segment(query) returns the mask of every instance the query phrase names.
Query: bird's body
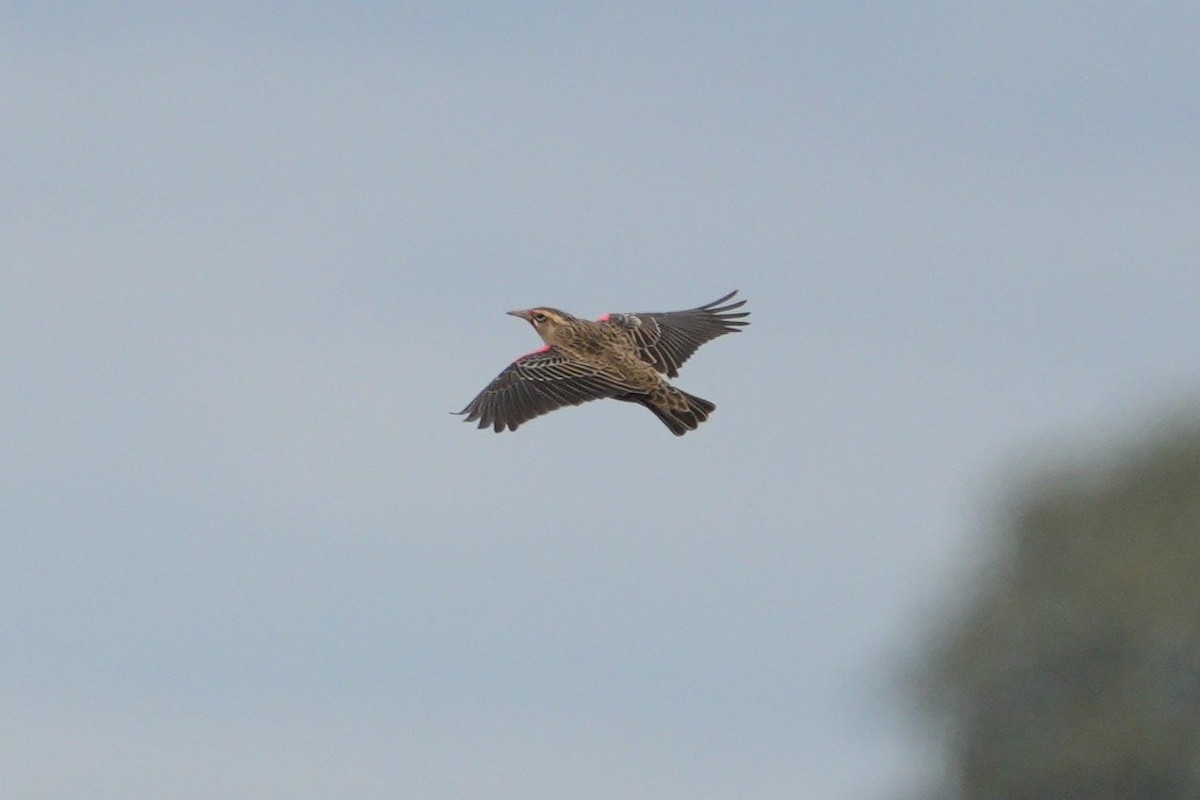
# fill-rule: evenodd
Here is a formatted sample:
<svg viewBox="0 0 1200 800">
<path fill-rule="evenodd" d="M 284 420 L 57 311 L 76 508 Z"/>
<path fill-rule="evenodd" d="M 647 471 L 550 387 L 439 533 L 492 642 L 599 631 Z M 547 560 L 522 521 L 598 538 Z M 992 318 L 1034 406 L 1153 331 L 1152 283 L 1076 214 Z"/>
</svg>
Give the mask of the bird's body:
<svg viewBox="0 0 1200 800">
<path fill-rule="evenodd" d="M 671 386 L 662 375 L 677 376 L 679 367 L 702 343 L 745 326 L 748 312 L 732 313 L 746 301 L 721 305 L 737 292 L 688 311 L 640 314 L 610 314 L 596 321 L 581 319 L 549 306 L 508 313 L 530 321 L 547 347 L 518 359 L 493 380 L 462 412 L 468 422 L 479 420 L 479 427 L 514 430 L 523 422 L 560 407 L 606 397 L 645 405 L 677 436 L 697 428 L 715 408 L 714 404 Z"/>
</svg>

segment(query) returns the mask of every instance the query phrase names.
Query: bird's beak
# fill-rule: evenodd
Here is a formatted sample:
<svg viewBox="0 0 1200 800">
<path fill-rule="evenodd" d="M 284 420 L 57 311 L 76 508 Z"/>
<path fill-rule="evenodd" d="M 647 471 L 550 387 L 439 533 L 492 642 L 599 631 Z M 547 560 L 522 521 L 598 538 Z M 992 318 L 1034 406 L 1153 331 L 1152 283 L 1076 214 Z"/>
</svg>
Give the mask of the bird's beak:
<svg viewBox="0 0 1200 800">
<path fill-rule="evenodd" d="M 513 316 L 529 321 L 530 319 L 530 314 L 528 310 L 514 310 L 506 312 L 509 315 Z"/>
</svg>

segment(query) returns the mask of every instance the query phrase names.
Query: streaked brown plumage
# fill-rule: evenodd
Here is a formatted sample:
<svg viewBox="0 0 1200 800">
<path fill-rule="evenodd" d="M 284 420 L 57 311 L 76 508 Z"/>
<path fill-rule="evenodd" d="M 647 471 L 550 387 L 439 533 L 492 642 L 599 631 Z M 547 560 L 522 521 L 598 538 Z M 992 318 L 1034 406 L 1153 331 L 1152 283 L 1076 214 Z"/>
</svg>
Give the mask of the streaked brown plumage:
<svg viewBox="0 0 1200 800">
<path fill-rule="evenodd" d="M 690 310 L 663 313 L 607 314 L 598 321 L 582 320 L 558 309 L 541 307 L 507 313 L 529 321 L 547 346 L 522 357 L 505 369 L 461 412 L 469 423 L 478 420 L 478 428 L 493 427 L 496 432 L 515 429 L 530 419 L 564 406 L 605 398 L 640 403 L 649 409 L 677 436 L 697 428 L 716 407 L 712 403 L 671 386 L 662 376 L 677 377 L 679 367 L 705 342 L 750 324 L 744 319 L 750 312 L 736 312 L 746 301 L 727 303 L 736 291 L 710 303 Z"/>
</svg>

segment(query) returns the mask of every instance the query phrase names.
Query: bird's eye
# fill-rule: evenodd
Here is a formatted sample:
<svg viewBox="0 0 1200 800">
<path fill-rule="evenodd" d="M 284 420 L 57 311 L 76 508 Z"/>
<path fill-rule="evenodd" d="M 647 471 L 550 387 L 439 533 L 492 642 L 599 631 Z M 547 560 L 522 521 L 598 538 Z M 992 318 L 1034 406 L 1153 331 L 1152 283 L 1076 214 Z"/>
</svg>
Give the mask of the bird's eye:
<svg viewBox="0 0 1200 800">
<path fill-rule="evenodd" d="M 540 312 L 534 312 L 532 315 L 535 321 L 540 323 L 546 321 L 547 317 L 546 315 Z"/>
</svg>

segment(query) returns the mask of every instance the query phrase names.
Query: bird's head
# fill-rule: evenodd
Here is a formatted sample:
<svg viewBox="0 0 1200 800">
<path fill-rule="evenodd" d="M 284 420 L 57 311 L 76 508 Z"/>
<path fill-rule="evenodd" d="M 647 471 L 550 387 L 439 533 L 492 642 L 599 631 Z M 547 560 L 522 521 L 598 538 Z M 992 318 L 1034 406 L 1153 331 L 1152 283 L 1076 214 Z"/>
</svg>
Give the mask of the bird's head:
<svg viewBox="0 0 1200 800">
<path fill-rule="evenodd" d="M 547 345 L 557 344 L 560 340 L 560 333 L 568 327 L 574 318 L 565 312 L 550 307 L 537 307 L 529 309 L 509 311 L 508 314 L 528 321 Z"/>
</svg>

